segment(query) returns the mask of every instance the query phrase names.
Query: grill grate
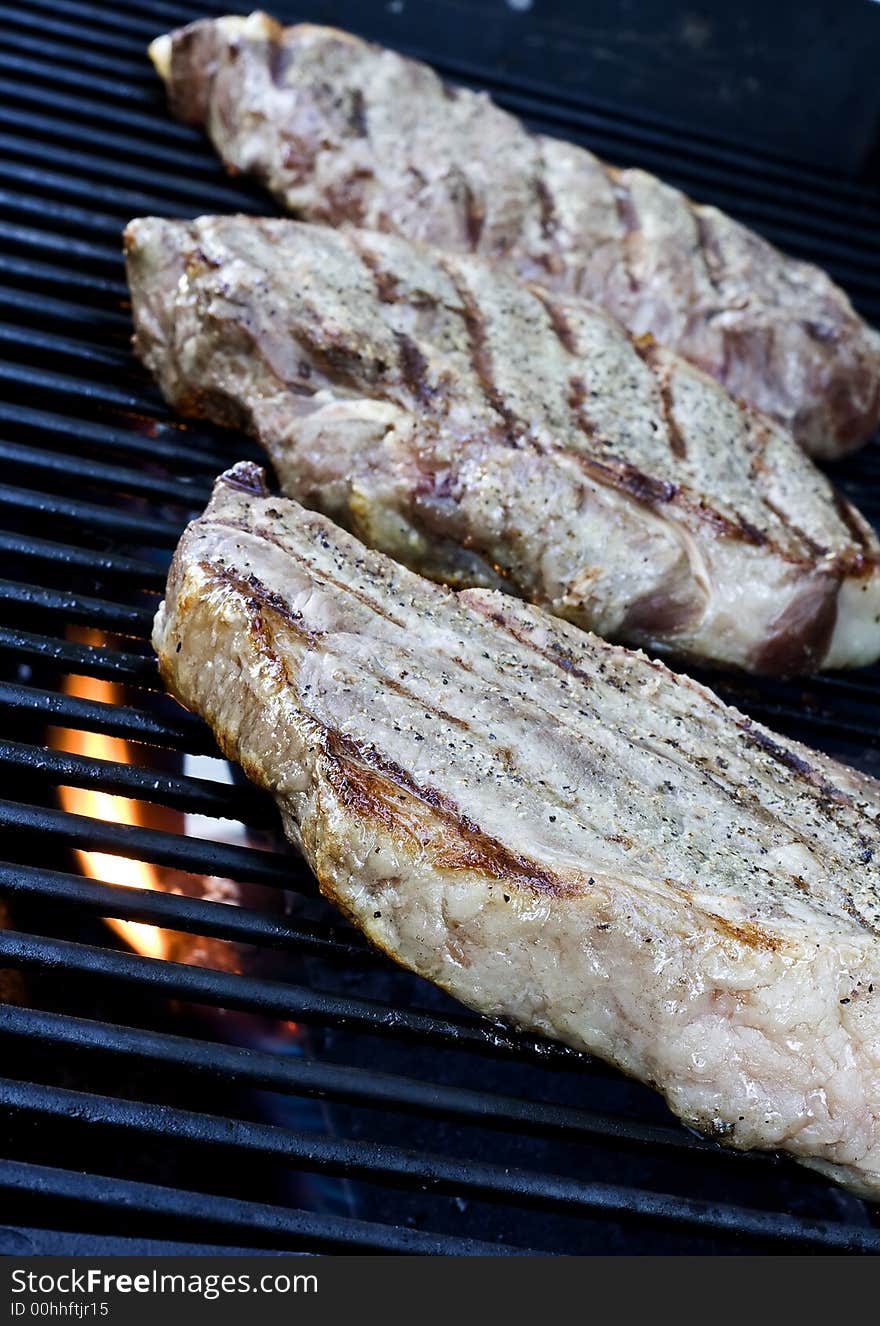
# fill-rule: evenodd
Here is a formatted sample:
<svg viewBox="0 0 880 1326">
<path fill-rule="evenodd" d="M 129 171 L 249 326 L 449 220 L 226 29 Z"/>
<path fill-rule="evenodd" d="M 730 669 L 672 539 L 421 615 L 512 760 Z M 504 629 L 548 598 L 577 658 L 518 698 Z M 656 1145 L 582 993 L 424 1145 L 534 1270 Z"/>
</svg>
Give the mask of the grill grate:
<svg viewBox="0 0 880 1326">
<path fill-rule="evenodd" d="M 0 1249 L 74 1250 L 87 1230 L 98 1247 L 190 1247 L 414 1252 L 880 1250 L 880 1232 L 863 1203 L 772 1157 L 734 1157 L 676 1125 L 651 1093 L 571 1051 L 488 1024 L 387 963 L 318 901 L 310 872 L 282 845 L 269 801 L 238 781 L 185 773 L 181 757 L 218 754 L 207 728 L 163 697 L 147 634 L 171 551 L 185 521 L 204 504 L 213 474 L 234 459 L 257 457 L 252 444 L 224 431 L 178 424 L 128 353 L 128 302 L 118 249 L 121 226 L 134 214 L 268 209 L 251 187 L 226 180 L 200 135 L 170 121 L 143 55 L 144 43 L 164 27 L 210 12 L 206 5 L 135 2 L 112 10 L 77 0 L 25 0 L 5 16 L 0 68 L 0 534 L 0 707 L 3 711 L 0 892 L 15 925 L 0 932 L 0 964 L 23 977 L 25 1001 L 0 1007 L 4 1063 L 0 1191 L 14 1201 L 19 1231 L 0 1230 Z M 879 197 L 814 171 L 585 103 L 573 103 L 538 85 L 510 87 L 475 67 L 442 70 L 459 82 L 483 85 L 536 126 L 577 138 L 621 163 L 638 162 L 733 212 L 791 250 L 825 264 L 869 317 L 880 322 Z M 880 764 L 876 671 L 788 684 L 724 678 L 714 684 L 747 712 L 870 771 Z M 71 849 L 119 856 L 243 885 L 240 907 L 202 896 L 125 888 L 76 874 Z M 222 941 L 248 956 L 243 971 L 137 955 L 115 939 L 101 917 L 152 924 L 203 945 Z M 59 809 L 59 784 L 130 797 L 160 818 L 126 826 Z M 130 742 L 131 764 L 48 748 L 47 727 L 104 734 Z M 839 469 L 843 488 L 876 520 L 880 453 L 875 446 Z M 182 813 L 247 825 L 248 843 L 181 835 Z M 64 693 L 66 674 L 114 683 L 113 701 Z M 298 1022 L 296 1049 L 279 1042 L 275 1019 Z"/>
</svg>

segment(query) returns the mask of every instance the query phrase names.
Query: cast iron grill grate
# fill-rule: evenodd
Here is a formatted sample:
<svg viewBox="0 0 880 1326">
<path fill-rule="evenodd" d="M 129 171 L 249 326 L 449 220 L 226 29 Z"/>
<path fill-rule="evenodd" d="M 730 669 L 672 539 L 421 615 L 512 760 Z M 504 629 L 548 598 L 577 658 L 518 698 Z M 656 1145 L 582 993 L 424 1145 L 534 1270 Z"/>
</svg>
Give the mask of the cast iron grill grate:
<svg viewBox="0 0 880 1326">
<path fill-rule="evenodd" d="M 0 1250 L 72 1250 L 85 1232 L 97 1248 L 213 1248 L 397 1251 L 880 1250 L 880 1232 L 864 1204 L 772 1157 L 732 1157 L 676 1125 L 650 1093 L 576 1054 L 481 1021 L 375 955 L 318 901 L 310 874 L 278 838 L 268 801 L 240 782 L 188 772 L 184 757 L 217 754 L 206 727 L 163 698 L 147 636 L 173 544 L 221 466 L 256 452 L 241 438 L 174 420 L 128 352 L 129 319 L 119 251 L 120 227 L 135 214 L 269 209 L 261 193 L 225 179 L 200 135 L 170 121 L 142 49 L 155 33 L 209 9 L 143 1 L 112 10 L 76 0 L 26 0 L 5 15 L 0 68 L 0 669 L 1 891 L 13 924 L 0 932 L 0 966 L 20 978 L 0 1012 L 3 1058 Z M 531 88 L 509 87 L 477 68 L 443 70 L 449 77 L 485 86 L 537 126 L 575 137 L 620 162 L 638 162 L 732 211 L 792 251 L 826 265 L 871 319 L 880 323 L 879 197 L 811 171 Z M 787 684 L 722 679 L 720 689 L 749 713 L 872 772 L 879 762 L 877 671 Z M 111 884 L 77 874 L 73 848 L 240 883 L 245 905 Z M 158 818 L 134 826 L 62 810 L 58 786 L 93 789 L 151 806 Z M 134 954 L 103 923 L 106 916 L 165 927 L 185 961 Z M 131 762 L 55 749 L 46 743 L 50 726 L 126 740 Z M 877 520 L 877 446 L 840 469 L 843 488 Z M 241 971 L 195 963 L 181 936 L 200 946 L 226 940 L 248 956 Z M 231 842 L 182 832 L 184 814 L 242 823 L 251 835 Z M 68 674 L 114 683 L 112 701 L 65 691 Z M 299 900 L 282 909 L 282 889 Z"/>
</svg>

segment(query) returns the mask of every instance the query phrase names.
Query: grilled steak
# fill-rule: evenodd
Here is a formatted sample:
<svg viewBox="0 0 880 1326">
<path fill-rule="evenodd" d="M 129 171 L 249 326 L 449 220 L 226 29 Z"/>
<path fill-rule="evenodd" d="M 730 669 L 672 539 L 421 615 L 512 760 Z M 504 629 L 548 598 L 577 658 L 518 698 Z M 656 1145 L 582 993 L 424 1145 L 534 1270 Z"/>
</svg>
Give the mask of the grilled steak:
<svg viewBox="0 0 880 1326">
<path fill-rule="evenodd" d="M 308 220 L 388 231 L 459 253 L 473 252 L 507 263 L 519 275 L 565 293 L 581 295 L 602 305 L 638 335 L 647 332 L 723 381 L 730 390 L 786 423 L 809 452 L 831 458 L 864 442 L 880 420 L 880 337 L 856 315 L 847 297 L 817 268 L 785 257 L 765 241 L 713 207 L 700 206 L 641 170 L 614 170 L 581 147 L 533 134 L 481 94 L 448 88 L 430 68 L 333 29 L 308 25 L 283 29 L 263 13 L 201 21 L 154 41 L 150 54 L 167 85 L 171 107 L 181 119 L 204 125 L 230 171 L 255 173 L 283 204 Z"/>
<path fill-rule="evenodd" d="M 226 754 L 276 797 L 290 838 L 301 847 L 326 893 L 387 953 L 476 1009 L 599 1055 L 659 1089 L 683 1120 L 738 1147 L 781 1148 L 867 1196 L 880 1197 L 880 784 L 752 723 L 697 683 L 493 590 L 450 592 L 370 551 L 321 515 L 266 493 L 257 468 L 243 463 L 220 478 L 207 512 L 187 529 L 176 553 L 153 635 L 163 677 L 176 696 L 210 722 Z"/>
<path fill-rule="evenodd" d="M 394 237 L 283 221 L 223 217 L 187 222 L 140 219 L 125 233 L 139 353 L 156 375 L 167 398 L 185 413 L 247 426 L 269 452 L 285 492 L 326 513 L 414 569 L 452 584 L 504 588 L 610 638 L 702 661 L 782 674 L 866 663 L 880 653 L 880 544 L 779 425 L 732 400 L 712 379 L 649 341 L 633 339 L 601 310 L 527 286 L 478 259 L 439 254 Z"/>
</svg>

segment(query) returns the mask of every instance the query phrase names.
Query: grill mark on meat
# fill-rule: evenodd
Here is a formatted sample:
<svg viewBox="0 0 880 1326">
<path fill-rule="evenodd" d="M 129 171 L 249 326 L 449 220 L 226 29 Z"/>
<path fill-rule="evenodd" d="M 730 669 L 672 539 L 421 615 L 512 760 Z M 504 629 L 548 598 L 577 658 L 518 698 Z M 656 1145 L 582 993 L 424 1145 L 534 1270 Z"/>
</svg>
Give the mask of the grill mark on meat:
<svg viewBox="0 0 880 1326">
<path fill-rule="evenodd" d="M 572 376 L 568 383 L 569 390 L 567 398 L 567 403 L 577 427 L 591 441 L 597 441 L 597 426 L 588 416 L 584 408 L 586 397 L 586 389 L 582 379 L 577 376 Z"/>
<path fill-rule="evenodd" d="M 593 687 L 593 679 L 589 673 L 578 667 L 563 647 L 557 644 L 550 648 L 539 646 L 528 633 L 517 630 L 514 624 L 500 612 L 491 611 L 483 612 L 482 608 L 478 608 L 482 615 L 527 648 L 544 658 L 562 671 L 576 678 L 589 687 Z"/>
<path fill-rule="evenodd" d="M 785 510 L 781 508 L 768 497 L 764 495 L 763 500 L 766 506 L 774 513 L 781 523 L 787 528 L 815 555 L 823 556 L 829 550 L 815 541 L 795 522 L 791 518 Z"/>
<path fill-rule="evenodd" d="M 590 478 L 601 485 L 623 491 L 642 504 L 654 508 L 676 502 L 691 511 L 696 517 L 710 524 L 727 537 L 742 539 L 752 544 L 774 550 L 782 558 L 795 564 L 809 561 L 806 557 L 799 558 L 781 548 L 765 534 L 739 515 L 735 522 L 702 499 L 695 498 L 689 490 L 668 480 L 661 480 L 646 474 L 630 463 L 613 456 L 605 455 L 602 461 L 574 452 L 573 458 Z"/>
<path fill-rule="evenodd" d="M 357 395 L 363 395 L 364 379 L 371 382 L 370 369 L 380 378 L 388 368 L 384 360 L 370 354 L 372 346 L 368 343 L 363 348 L 354 350 L 340 337 L 334 345 L 333 335 L 323 323 L 312 329 L 304 320 L 297 330 L 297 338 L 308 353 L 314 367 L 328 379 L 334 379 L 352 390 Z M 314 389 L 308 389 L 302 394 L 314 395 Z"/>
<path fill-rule="evenodd" d="M 467 178 L 463 177 L 463 188 L 465 228 L 471 252 L 475 252 L 478 248 L 485 224 L 486 218 L 486 211 L 484 203 L 479 199 Z"/>
<path fill-rule="evenodd" d="M 262 613 L 267 612 L 282 620 L 286 628 L 311 649 L 316 647 L 321 635 L 304 627 L 302 614 L 292 609 L 289 603 L 279 594 L 271 590 L 254 574 L 241 575 L 219 562 L 203 562 L 201 566 L 210 583 L 230 589 L 241 596 L 253 614 L 252 620 L 260 622 L 267 640 L 269 636 L 262 624 Z M 278 660 L 282 662 L 280 654 L 277 654 Z"/>
<path fill-rule="evenodd" d="M 529 285 L 529 289 L 545 309 L 550 326 L 566 353 L 576 357 L 579 353 L 579 348 L 573 328 L 560 305 L 550 297 L 548 293 L 539 287 Z M 597 437 L 597 426 L 588 416 L 584 407 L 587 397 L 585 385 L 582 378 L 573 374 L 568 381 L 569 390 L 567 401 L 573 420 L 580 431 L 593 442 Z"/>
<path fill-rule="evenodd" d="M 706 780 L 718 792 L 731 802 L 734 812 L 746 809 L 772 833 L 779 820 L 760 798 L 749 782 L 730 784 L 706 757 L 689 750 L 680 752 L 679 742 L 667 741 L 668 749 L 662 752 L 665 759 L 674 761 L 686 773 L 689 761 L 699 765 Z M 753 743 L 756 748 L 772 754 L 770 747 L 779 752 L 780 762 L 802 777 L 807 777 L 808 786 L 801 793 L 811 796 L 833 817 L 833 805 L 846 806 L 852 805 L 852 798 L 816 774 L 805 761 L 774 741 L 764 732 L 754 729 L 750 719 L 740 719 L 736 725 L 747 735 L 747 741 L 756 738 Z M 876 933 L 880 932 L 864 914 L 860 913 L 852 897 L 843 888 L 839 891 L 844 909 L 864 927 Z M 633 737 L 634 744 L 643 749 L 659 753 L 658 748 L 642 737 Z M 720 713 L 726 708 L 716 696 L 702 693 Z M 787 875 L 801 891 L 809 891 L 800 876 Z M 869 909 L 876 906 L 876 898 L 862 900 Z M 820 850 L 813 841 L 805 843 L 812 853 Z M 697 686 L 690 679 L 682 678 L 691 687 Z M 667 883 L 680 888 L 674 880 L 667 878 Z M 829 798 L 833 804 L 826 810 Z M 744 942 L 748 942 L 746 936 L 739 936 Z"/>
<path fill-rule="evenodd" d="M 472 871 L 540 895 L 562 897 L 571 896 L 581 891 L 580 885 L 570 881 L 510 849 L 466 817 L 452 800 L 430 786 L 417 783 L 407 771 L 374 750 L 367 750 L 337 730 L 325 727 L 325 750 L 328 763 L 328 780 L 344 805 L 371 825 L 378 821 L 392 835 L 413 836 L 436 868 L 452 871 Z M 407 809 L 414 813 L 414 822 L 407 823 Z"/>
<path fill-rule="evenodd" d="M 384 616 L 396 626 L 402 627 L 406 625 L 405 620 L 395 617 L 389 610 L 386 603 L 371 597 L 352 585 L 331 575 L 326 568 L 317 567 L 314 562 L 294 549 L 286 542 L 276 537 L 264 527 L 231 520 L 227 518 L 203 517 L 204 523 L 222 526 L 240 531 L 277 547 L 293 560 L 306 567 L 312 577 L 332 586 L 339 591 L 359 601 L 378 616 Z"/>
<path fill-rule="evenodd" d="M 733 922 L 713 912 L 703 912 L 706 919 L 722 934 L 738 943 L 750 948 L 772 952 L 777 952 L 785 946 L 781 938 L 772 935 L 755 923 L 747 921 L 743 922 Z"/>
<path fill-rule="evenodd" d="M 539 205 L 541 231 L 544 238 L 549 239 L 553 238 L 558 228 L 558 223 L 552 194 L 546 182 L 540 173 L 534 178 L 534 186 Z"/>
<path fill-rule="evenodd" d="M 835 489 L 833 493 L 833 500 L 837 513 L 853 539 L 863 551 L 867 551 L 869 544 L 869 537 L 857 517 L 850 503 Z"/>
<path fill-rule="evenodd" d="M 384 268 L 375 252 L 364 243 L 361 236 L 350 232 L 349 237 L 352 246 L 371 275 L 378 299 L 383 303 L 393 304 L 404 301 L 407 297 L 401 289 L 398 277 Z"/>
<path fill-rule="evenodd" d="M 383 684 L 396 694 L 411 701 L 422 710 L 447 723 L 464 731 L 471 731 L 470 726 L 466 720 L 462 719 L 443 708 L 425 699 L 423 695 L 406 686 L 400 680 L 390 677 L 386 672 L 383 676 Z"/>
<path fill-rule="evenodd" d="M 502 418 L 506 427 L 505 440 L 509 445 L 519 448 L 520 436 L 528 430 L 507 403 L 494 380 L 492 358 L 488 346 L 487 332 L 480 308 L 460 274 L 451 263 L 440 261 L 440 265 L 453 285 L 461 305 L 461 314 L 468 334 L 472 362 L 486 401 L 497 415 Z"/>
<path fill-rule="evenodd" d="M 363 92 L 360 88 L 354 88 L 351 97 L 351 103 L 348 120 L 351 128 L 357 137 L 368 138 L 369 134 L 368 118 L 365 98 Z"/>
<path fill-rule="evenodd" d="M 671 452 L 679 459 L 685 459 L 687 455 L 687 445 L 675 416 L 668 366 L 658 361 L 656 342 L 650 334 L 645 336 L 631 337 L 631 343 L 636 352 L 649 369 L 656 384 L 661 412 L 665 424 Z"/>
<path fill-rule="evenodd" d="M 545 169 L 539 140 L 535 139 L 538 144 L 538 157 L 539 167 L 533 181 L 535 194 L 538 204 L 541 235 L 547 246 L 538 256 L 539 261 L 551 277 L 559 277 L 564 273 L 565 265 L 562 255 L 559 250 L 559 221 L 552 193 L 542 173 Z"/>
<path fill-rule="evenodd" d="M 272 83 L 279 88 L 286 87 L 286 73 L 293 59 L 293 54 L 285 42 L 271 39 L 267 40 L 266 63 Z M 232 50 L 236 49 L 233 44 Z"/>
<path fill-rule="evenodd" d="M 680 459 L 684 459 L 687 455 L 687 446 L 683 435 L 674 416 L 674 408 L 670 386 L 668 378 L 664 376 L 658 379 L 659 398 L 672 452 Z"/>
<path fill-rule="evenodd" d="M 399 348 L 399 366 L 403 380 L 421 404 L 429 404 L 437 391 L 437 387 L 431 384 L 428 378 L 428 363 L 417 344 L 405 332 L 394 332 Z"/>
<path fill-rule="evenodd" d="M 642 284 L 635 275 L 633 268 L 633 250 L 636 239 L 641 230 L 640 221 L 632 200 L 631 193 L 621 181 L 621 172 L 613 167 L 604 166 L 605 173 L 610 182 L 617 216 L 621 228 L 620 245 L 623 269 L 632 293 L 639 293 Z"/>
<path fill-rule="evenodd" d="M 646 474 L 634 465 L 616 457 L 606 457 L 602 462 L 578 453 L 575 458 L 588 475 L 603 486 L 615 488 L 624 492 L 642 504 L 651 507 L 661 506 L 672 502 L 680 492 L 679 486 L 667 480 L 660 480 Z M 725 520 L 713 511 L 712 516 Z"/>
<path fill-rule="evenodd" d="M 767 535 L 739 513 L 735 527 L 746 541 L 756 546 L 767 546 L 770 542 Z"/>
<path fill-rule="evenodd" d="M 695 225 L 697 236 L 697 247 L 706 277 L 711 287 L 719 296 L 723 294 L 722 286 L 716 273 L 716 264 L 718 260 L 717 248 L 709 233 L 709 229 L 701 207 L 686 199 L 687 207 Z"/>
<path fill-rule="evenodd" d="M 548 292 L 537 286 L 529 285 L 529 289 L 532 295 L 536 297 L 545 309 L 552 329 L 560 343 L 567 353 L 574 356 L 578 355 L 579 349 L 575 335 L 570 323 L 564 311 Z"/>
<path fill-rule="evenodd" d="M 739 725 L 744 733 L 747 744 L 767 754 L 790 771 L 805 779 L 825 796 L 842 804 L 847 804 L 852 800 L 845 792 L 831 784 L 806 761 L 795 752 L 775 740 L 767 733 L 752 724 L 750 720 L 746 719 Z"/>
</svg>

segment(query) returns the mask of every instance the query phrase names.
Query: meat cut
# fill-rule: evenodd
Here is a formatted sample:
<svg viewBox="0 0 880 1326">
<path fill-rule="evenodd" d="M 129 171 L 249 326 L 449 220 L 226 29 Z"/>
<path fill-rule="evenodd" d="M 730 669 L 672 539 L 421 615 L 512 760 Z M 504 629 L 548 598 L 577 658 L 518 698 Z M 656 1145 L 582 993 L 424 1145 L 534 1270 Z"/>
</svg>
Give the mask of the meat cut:
<svg viewBox="0 0 880 1326">
<path fill-rule="evenodd" d="M 449 87 L 428 67 L 335 29 L 304 24 L 284 29 L 262 12 L 247 17 L 200 20 L 154 41 L 151 56 L 167 87 L 171 108 L 181 119 L 204 126 L 229 170 L 257 175 L 282 204 L 307 220 L 393 232 L 456 253 L 477 253 L 559 293 L 581 295 L 604 307 L 636 334 L 649 333 L 722 381 L 729 390 L 785 423 L 810 453 L 831 458 L 864 443 L 880 421 L 880 337 L 856 315 L 846 295 L 817 267 L 791 259 L 714 207 L 699 205 L 643 170 L 611 168 L 582 147 L 532 133 L 484 95 Z"/>
<path fill-rule="evenodd" d="M 153 633 L 163 678 L 178 698 L 209 721 L 226 753 L 277 800 L 287 833 L 307 857 L 324 891 L 380 948 L 475 1009 L 603 1057 L 660 1090 L 681 1119 L 735 1147 L 780 1148 L 870 1198 L 880 1198 L 880 784 L 759 726 L 665 665 L 599 640 L 496 590 L 450 591 L 415 575 L 291 500 L 269 495 L 257 467 L 242 463 L 220 478 L 208 510 L 182 535 Z"/>
<path fill-rule="evenodd" d="M 776 423 L 730 397 L 714 380 L 647 338 L 634 338 L 601 309 L 524 283 L 479 258 L 448 255 L 384 234 L 235 216 L 185 222 L 146 218 L 130 223 L 125 238 L 138 353 L 155 374 L 167 399 L 184 413 L 248 428 L 267 450 L 285 493 L 323 512 L 419 572 L 454 585 L 505 589 L 608 638 L 693 661 L 784 675 L 872 662 L 880 652 L 880 545 L 870 528 Z"/>
</svg>

